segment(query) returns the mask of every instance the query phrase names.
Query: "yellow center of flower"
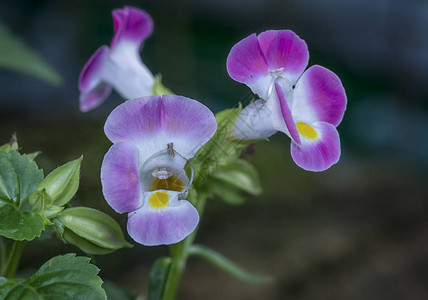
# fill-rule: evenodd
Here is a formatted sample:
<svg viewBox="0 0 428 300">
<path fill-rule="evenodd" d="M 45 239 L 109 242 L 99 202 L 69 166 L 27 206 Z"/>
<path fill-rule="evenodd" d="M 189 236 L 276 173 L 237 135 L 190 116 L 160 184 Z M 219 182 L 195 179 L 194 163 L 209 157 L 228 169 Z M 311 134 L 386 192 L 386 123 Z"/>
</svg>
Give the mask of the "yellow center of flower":
<svg viewBox="0 0 428 300">
<path fill-rule="evenodd" d="M 169 201 L 169 197 L 167 192 L 162 192 L 164 191 L 160 192 L 156 192 L 154 193 L 150 196 L 148 201 L 151 206 L 151 207 L 159 209 L 160 208 L 162 208 L 168 205 Z"/>
<path fill-rule="evenodd" d="M 152 191 L 163 189 L 164 190 L 178 191 L 179 192 L 183 190 L 184 189 L 184 185 L 182 181 L 180 179 L 173 175 L 174 176 L 171 176 L 166 179 L 162 179 L 156 178 L 152 183 Z"/>
<path fill-rule="evenodd" d="M 296 127 L 299 133 L 303 136 L 309 139 L 316 139 L 318 136 L 318 134 L 314 128 L 307 124 L 302 122 L 296 122 Z"/>
</svg>

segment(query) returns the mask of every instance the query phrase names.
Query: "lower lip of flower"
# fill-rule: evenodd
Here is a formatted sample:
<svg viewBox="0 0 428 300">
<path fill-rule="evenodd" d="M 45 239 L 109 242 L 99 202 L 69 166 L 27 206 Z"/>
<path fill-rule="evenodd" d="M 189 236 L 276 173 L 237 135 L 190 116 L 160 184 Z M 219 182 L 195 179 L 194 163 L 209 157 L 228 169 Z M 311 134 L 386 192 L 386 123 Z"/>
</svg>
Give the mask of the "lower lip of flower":
<svg viewBox="0 0 428 300">
<path fill-rule="evenodd" d="M 318 134 L 314 128 L 307 124 L 302 122 L 296 122 L 296 126 L 299 133 L 303 136 L 309 139 L 316 139 L 318 136 Z"/>
<path fill-rule="evenodd" d="M 167 192 L 161 191 L 160 192 L 156 192 L 151 195 L 150 196 L 148 202 L 152 208 L 154 208 L 158 209 L 163 208 L 168 205 L 169 201 L 169 197 Z"/>
</svg>

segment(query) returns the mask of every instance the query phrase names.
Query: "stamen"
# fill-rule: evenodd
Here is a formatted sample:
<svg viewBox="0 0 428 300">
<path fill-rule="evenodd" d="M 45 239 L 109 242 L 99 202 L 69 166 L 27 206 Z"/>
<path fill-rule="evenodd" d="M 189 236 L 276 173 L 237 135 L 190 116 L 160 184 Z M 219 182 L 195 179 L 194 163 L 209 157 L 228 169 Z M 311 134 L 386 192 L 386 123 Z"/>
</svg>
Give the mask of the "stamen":
<svg viewBox="0 0 428 300">
<path fill-rule="evenodd" d="M 152 172 L 152 176 L 161 179 L 166 179 L 172 176 L 173 174 L 172 170 L 168 168 L 160 167 L 162 168 L 157 168 Z"/>
</svg>

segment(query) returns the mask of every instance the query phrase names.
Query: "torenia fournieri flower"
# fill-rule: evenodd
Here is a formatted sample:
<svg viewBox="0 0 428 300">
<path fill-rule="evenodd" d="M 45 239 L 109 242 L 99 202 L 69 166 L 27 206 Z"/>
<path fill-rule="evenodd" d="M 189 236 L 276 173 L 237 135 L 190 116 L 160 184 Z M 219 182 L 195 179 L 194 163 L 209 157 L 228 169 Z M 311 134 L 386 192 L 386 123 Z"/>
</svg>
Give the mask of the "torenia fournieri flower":
<svg viewBox="0 0 428 300">
<path fill-rule="evenodd" d="M 91 57 L 84 67 L 80 75 L 78 84 L 80 92 L 80 109 L 84 112 L 88 111 L 100 105 L 110 94 L 113 88 L 125 99 L 133 99 L 145 96 L 152 95 L 152 89 L 154 82 L 154 78 L 152 74 L 142 62 L 139 53 L 143 45 L 144 40 L 151 35 L 153 28 L 153 22 L 150 16 L 145 12 L 136 8 L 126 6 L 122 9 L 113 10 L 112 14 L 114 23 L 114 35 L 109 47 L 105 45 L 100 47 Z"/>
<path fill-rule="evenodd" d="M 321 66 L 315 65 L 304 71 L 308 63 L 309 55 L 306 43 L 290 30 L 269 30 L 257 35 L 253 34 L 237 43 L 231 50 L 227 60 L 227 69 L 230 76 L 235 80 L 245 84 L 256 94 L 261 98 L 243 109 L 236 122 L 234 130 L 234 136 L 239 139 L 256 139 L 268 137 L 280 130 L 291 138 L 291 155 L 296 164 L 305 170 L 316 171 L 323 171 L 339 161 L 340 153 L 340 140 L 336 128 L 342 120 L 346 106 L 346 94 L 339 78 L 331 71 Z"/>
<path fill-rule="evenodd" d="M 128 213 L 128 232 L 135 241 L 144 245 L 156 245 L 177 243 L 190 234 L 196 227 L 199 220 L 199 214 L 193 205 L 185 199 L 193 176 L 193 170 L 190 179 L 185 170 L 186 166 L 201 146 L 205 144 L 215 133 L 217 125 L 213 114 L 206 106 L 194 100 L 179 96 L 166 95 L 162 96 L 150 96 L 128 101 L 120 105 L 111 113 L 106 122 L 104 129 L 108 138 L 114 143 L 105 156 L 101 168 L 101 178 L 104 196 L 109 205 L 118 213 Z"/>
</svg>

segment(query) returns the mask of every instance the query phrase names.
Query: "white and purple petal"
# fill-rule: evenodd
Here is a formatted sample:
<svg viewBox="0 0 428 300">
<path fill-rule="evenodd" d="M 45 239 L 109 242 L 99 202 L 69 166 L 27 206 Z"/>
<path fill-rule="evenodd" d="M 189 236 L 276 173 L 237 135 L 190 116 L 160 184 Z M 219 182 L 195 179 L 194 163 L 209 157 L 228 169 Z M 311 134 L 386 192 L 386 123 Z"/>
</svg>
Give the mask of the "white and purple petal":
<svg viewBox="0 0 428 300">
<path fill-rule="evenodd" d="M 300 38 L 297 34 L 290 30 L 268 30 L 258 35 L 258 40 L 269 68 L 269 70 L 277 69 L 282 69 L 282 75 L 284 76 L 294 85 L 307 66 L 309 58 L 309 54 L 307 46 L 304 40 Z"/>
<path fill-rule="evenodd" d="M 315 65 L 306 70 L 297 83 L 294 90 L 294 100 L 292 108 L 293 114 L 297 119 L 304 119 L 312 122 L 321 121 L 329 123 L 335 126 L 339 125 L 343 117 L 346 107 L 347 100 L 344 88 L 338 76 L 331 71 L 319 65 Z"/>
<path fill-rule="evenodd" d="M 112 14 L 114 25 L 114 35 L 110 45 L 112 50 L 119 44 L 124 42 L 129 43 L 131 47 L 135 48 L 136 52 L 140 50 L 145 39 L 149 37 L 153 31 L 153 22 L 149 14 L 142 10 L 134 7 L 126 6 L 122 9 L 117 9 L 113 10 Z"/>
<path fill-rule="evenodd" d="M 174 150 L 188 159 L 194 156 L 201 146 L 205 144 L 214 134 L 217 126 L 214 116 L 210 110 L 204 105 L 195 100 L 180 96 L 170 95 L 152 96 L 128 101 L 118 106 L 110 115 L 107 119 L 104 129 L 107 136 L 113 143 L 124 141 L 133 143 L 139 147 L 140 151 L 140 159 L 143 161 L 152 155 L 160 151 L 167 149 L 167 145 L 172 143 Z"/>
<path fill-rule="evenodd" d="M 80 96 L 80 107 L 82 111 L 87 111 L 97 106 L 103 102 L 107 98 L 111 91 L 112 90 L 105 87 L 106 86 L 99 87 L 104 81 L 103 76 L 104 68 L 107 63 L 109 54 L 109 49 L 106 45 L 102 46 L 93 54 L 85 65 L 80 74 L 78 82 L 78 86 L 81 93 Z"/>
<path fill-rule="evenodd" d="M 316 122 L 318 123 L 305 124 L 314 130 L 316 137 L 312 136 L 308 137 L 301 134 L 301 146 L 293 142 L 291 144 L 291 155 L 296 164 L 303 169 L 310 171 L 323 171 L 329 168 L 339 160 L 341 151 L 340 148 L 340 139 L 337 131 L 334 125 L 326 122 Z"/>
<path fill-rule="evenodd" d="M 168 205 L 161 208 L 154 208 L 146 201 L 142 207 L 134 212 L 129 213 L 128 218 L 128 223 L 127 227 L 129 235 L 137 242 L 143 245 L 150 246 L 175 244 L 181 241 L 194 231 L 199 221 L 199 214 L 195 207 L 189 202 L 185 200 L 178 200 L 178 193 L 168 191 L 169 201 Z M 155 191 L 151 193 L 145 193 L 145 200 Z"/>
<path fill-rule="evenodd" d="M 259 95 L 261 98 L 266 100 L 268 95 L 268 89 L 272 79 L 269 73 L 269 68 L 258 40 L 256 34 L 253 34 L 243 39 L 233 46 L 227 58 L 226 67 L 227 65 L 227 70 L 231 78 L 239 82 L 244 83 L 251 88 L 254 93 Z"/>
<path fill-rule="evenodd" d="M 142 193 L 140 184 L 139 165 L 139 157 L 138 148 L 130 143 L 115 143 L 106 154 L 102 163 L 101 170 L 101 178 L 103 194 L 108 204 L 118 213 L 130 212 L 136 210 L 143 204 Z"/>
</svg>

